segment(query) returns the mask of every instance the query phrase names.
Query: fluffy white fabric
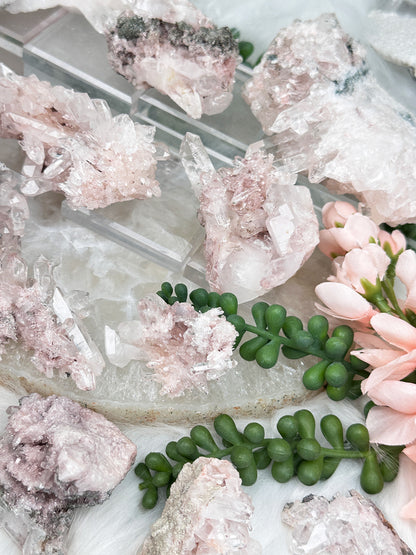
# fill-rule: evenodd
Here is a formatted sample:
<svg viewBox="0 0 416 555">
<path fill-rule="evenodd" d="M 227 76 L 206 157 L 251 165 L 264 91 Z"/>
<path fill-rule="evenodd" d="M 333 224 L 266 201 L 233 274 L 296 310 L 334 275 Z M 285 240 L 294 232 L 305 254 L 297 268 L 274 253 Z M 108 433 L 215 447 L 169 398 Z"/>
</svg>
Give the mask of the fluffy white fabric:
<svg viewBox="0 0 416 555">
<path fill-rule="evenodd" d="M 78 510 L 70 530 L 68 541 L 68 555 L 134 555 L 148 533 L 152 524 L 161 514 L 163 503 L 159 503 L 152 511 L 146 511 L 140 507 L 141 494 L 138 490 L 138 481 L 132 470 L 115 490 L 110 499 L 103 504 L 92 508 Z M 259 478 L 254 486 L 244 489 L 251 496 L 254 504 L 254 512 L 252 536 L 261 543 L 264 555 L 275 555 L 278 549 L 279 555 L 289 554 L 290 530 L 281 524 L 281 513 L 284 503 L 302 498 L 311 493 L 331 498 L 338 492 L 344 493 L 354 488 L 363 493 L 359 485 L 360 463 L 353 461 L 343 461 L 332 478 L 313 487 L 304 486 L 295 478 L 286 484 L 279 484 L 272 479 L 269 468 L 259 472 Z M 406 481 L 406 472 L 413 463 L 402 455 L 401 468 L 398 478 L 377 495 L 368 497 L 380 508 L 402 538 L 412 549 L 416 549 L 416 524 L 412 521 L 401 519 L 398 515 L 400 508 L 416 494 L 416 483 Z M 282 414 L 291 414 L 300 408 L 308 408 L 315 416 L 319 427 L 319 418 L 330 412 L 339 416 L 345 427 L 354 422 L 363 421 L 359 403 L 329 401 L 325 394 L 321 394 L 301 407 L 293 406 L 279 410 L 271 418 L 259 420 L 265 427 L 267 438 L 277 434 L 275 424 Z M 119 426 L 138 446 L 137 462 L 142 461 L 148 452 L 163 450 L 168 442 L 189 434 L 190 427 L 180 426 L 154 425 Z M 0 423 L 3 428 L 6 422 L 5 411 L 6 407 L 17 402 L 17 396 L 1 388 L 0 393 Z M 2 531 L 0 538 L 0 553 L 19 555 L 21 552 Z M 241 430 L 250 419 L 239 419 L 237 423 Z"/>
</svg>

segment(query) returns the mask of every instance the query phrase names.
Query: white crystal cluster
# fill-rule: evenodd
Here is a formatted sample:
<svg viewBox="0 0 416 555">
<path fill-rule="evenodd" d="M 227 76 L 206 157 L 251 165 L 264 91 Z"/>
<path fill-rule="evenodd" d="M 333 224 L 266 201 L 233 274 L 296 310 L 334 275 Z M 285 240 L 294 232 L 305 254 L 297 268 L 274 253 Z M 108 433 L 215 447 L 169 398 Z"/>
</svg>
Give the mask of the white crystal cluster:
<svg viewBox="0 0 416 555">
<path fill-rule="evenodd" d="M 282 522 L 292 528 L 292 539 L 290 549 L 291 553 L 313 555 L 334 553 L 341 555 L 359 554 L 372 555 L 409 555 L 413 553 L 410 549 L 400 538 L 374 503 L 353 490 L 347 495 L 338 494 L 331 501 L 322 496 L 309 495 L 302 500 L 286 504 L 282 514 Z"/>
<path fill-rule="evenodd" d="M 136 447 L 117 427 L 102 416 L 64 397 L 52 396 L 45 398 L 35 393 L 20 400 L 20 406 L 8 407 L 9 420 L 4 433 L 0 440 L 0 486 L 3 500 L 16 516 L 32 523 L 31 527 L 40 529 L 40 540 L 43 532 L 43 546 L 35 546 L 23 552 L 33 555 L 40 553 L 62 553 L 63 536 L 71 521 L 74 508 L 81 506 L 89 506 L 104 502 L 126 474 L 135 460 Z M 52 544 L 56 550 L 50 549 Z M 36 537 L 29 541 L 35 542 Z"/>
<path fill-rule="evenodd" d="M 182 395 L 186 390 L 194 388 L 205 390 L 208 381 L 217 379 L 236 364 L 231 358 L 237 333 L 233 325 L 228 322 L 222 314 L 221 309 L 213 308 L 204 313 L 197 312 L 190 303 L 176 303 L 169 305 L 154 293 L 146 297 L 138 303 L 138 312 L 139 320 L 123 322 L 118 326 L 118 334 L 110 328 L 106 327 L 106 353 L 110 361 L 119 366 L 124 366 L 131 360 L 145 360 L 154 373 L 154 380 L 162 385 L 160 394 L 175 397 Z"/>
<path fill-rule="evenodd" d="M 253 78 L 246 84 L 244 96 L 267 133 L 275 133 L 279 156 L 294 172 L 307 172 L 309 180 L 314 183 L 324 181 L 328 187 L 338 193 L 352 193 L 365 203 L 372 217 L 377 223 L 384 222 L 394 225 L 406 222 L 416 222 L 416 118 L 388 95 L 378 84 L 366 65 L 364 48 L 343 31 L 334 15 L 326 13 L 313 21 L 296 21 L 278 34 L 263 57 L 260 65 L 255 68 Z"/>
<path fill-rule="evenodd" d="M 249 537 L 249 522 L 253 512 L 253 508 L 249 497 L 241 489 L 241 480 L 237 471 L 229 461 L 200 457 L 193 463 L 186 463 L 172 487 L 161 517 L 152 527 L 151 532 L 139 552 L 140 555 L 158 555 L 171 553 L 172 555 L 213 554 L 224 554 L 259 555 L 261 551 L 260 545 Z"/>
<path fill-rule="evenodd" d="M 233 167 L 225 167 L 216 172 L 198 136 L 188 133 L 181 147 L 181 155 L 185 169 L 200 203 L 199 218 L 206 231 L 205 245 L 206 271 L 207 279 L 212 289 L 221 292 L 232 291 L 241 302 L 252 299 L 285 282 L 294 275 L 312 253 L 318 241 L 318 225 L 309 190 L 304 187 L 295 185 L 296 175 L 281 167 L 275 166 L 273 154 L 267 154 L 260 143 L 254 145 L 248 150 L 244 159 L 236 159 Z"/>
<path fill-rule="evenodd" d="M 156 166 L 156 147 L 153 141 L 154 128 L 136 124 L 125 114 L 113 117 L 106 101 L 90 99 L 86 93 L 78 93 L 60 86 L 52 87 L 49 83 L 41 81 L 35 76 L 26 77 L 18 76 L 0 63 L 0 137 L 18 139 L 27 156 L 23 171 L 27 181 L 21 189 L 25 194 L 34 195 L 50 190 L 58 190 L 64 193 L 72 207 L 84 207 L 92 209 L 106 206 L 113 203 L 137 198 L 141 199 L 160 195 L 159 184 L 155 178 Z"/>
</svg>

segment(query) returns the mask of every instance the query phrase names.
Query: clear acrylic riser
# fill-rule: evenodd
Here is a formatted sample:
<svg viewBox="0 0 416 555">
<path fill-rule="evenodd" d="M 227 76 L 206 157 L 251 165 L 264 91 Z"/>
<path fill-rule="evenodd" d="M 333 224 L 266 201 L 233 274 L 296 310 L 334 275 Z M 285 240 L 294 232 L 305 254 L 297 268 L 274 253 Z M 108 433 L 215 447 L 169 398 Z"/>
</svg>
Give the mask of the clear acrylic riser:
<svg viewBox="0 0 416 555">
<path fill-rule="evenodd" d="M 237 69 L 233 103 L 224 113 L 214 116 L 204 116 L 198 121 L 189 117 L 166 96 L 153 89 L 139 92 L 128 82 L 113 71 L 107 59 L 107 46 L 104 36 L 96 32 L 80 14 L 67 13 L 24 46 L 25 74 L 35 73 L 39 77 L 51 82 L 86 92 L 93 97 L 105 99 L 114 111 L 128 113 L 137 121 L 155 126 L 157 130 L 157 139 L 166 142 L 176 153 L 186 132 L 199 134 L 217 167 L 231 162 L 236 155 L 243 156 L 249 144 L 262 138 L 263 133 L 259 124 L 242 98 L 240 92 L 242 86 L 252 71 L 249 67 L 241 66 Z"/>
<path fill-rule="evenodd" d="M 5 10 L 0 9 L 0 47 L 9 52 L 21 57 L 23 54 L 23 46 L 37 35 L 44 30 L 61 17 L 67 13 L 63 8 L 51 8 L 49 9 L 39 10 L 35 12 L 12 14 Z"/>
</svg>

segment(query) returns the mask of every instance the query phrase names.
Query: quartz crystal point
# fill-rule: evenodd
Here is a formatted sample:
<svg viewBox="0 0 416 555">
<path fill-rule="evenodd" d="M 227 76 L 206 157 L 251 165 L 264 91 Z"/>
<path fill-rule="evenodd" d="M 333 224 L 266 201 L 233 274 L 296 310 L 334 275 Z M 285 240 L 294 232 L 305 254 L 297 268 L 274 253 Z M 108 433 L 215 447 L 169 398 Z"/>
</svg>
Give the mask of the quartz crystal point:
<svg viewBox="0 0 416 555">
<path fill-rule="evenodd" d="M 65 397 L 51 396 L 45 398 L 36 393 L 21 399 L 19 407 L 8 407 L 9 421 L 0 442 L 0 482 L 3 504 L 15 514 L 17 524 L 21 519 L 21 529 L 27 528 L 28 537 L 24 538 L 21 530 L 16 530 L 13 535 L 25 543 L 23 552 L 32 555 L 39 553 L 62 553 L 62 542 L 73 515 L 74 509 L 81 506 L 89 506 L 104 502 L 113 490 L 124 477 L 133 463 L 136 455 L 136 446 L 113 424 L 100 415 Z"/>
<path fill-rule="evenodd" d="M 248 150 L 244 159 L 236 159 L 233 167 L 223 168 L 216 172 L 199 137 L 188 132 L 181 148 L 181 156 L 185 169 L 200 203 L 199 218 L 206 231 L 205 247 L 206 269 L 207 279 L 212 289 L 219 292 L 232 291 L 242 303 L 252 299 L 285 282 L 294 275 L 312 253 L 318 241 L 318 224 L 309 190 L 301 186 L 295 186 L 296 175 L 281 167 L 274 166 L 274 156 L 265 152 L 261 143 L 255 144 Z"/>
<path fill-rule="evenodd" d="M 154 294 L 146 297 L 138 303 L 139 320 L 121 323 L 118 329 L 119 335 L 110 328 L 106 327 L 106 353 L 111 363 L 124 367 L 131 359 L 146 359 L 148 367 L 154 371 L 154 379 L 162 385 L 160 393 L 173 397 L 181 396 L 185 391 L 194 387 L 205 390 L 208 381 L 217 379 L 236 364 L 231 358 L 237 333 L 235 327 L 226 320 L 220 308 L 213 308 L 204 313 L 197 312 L 190 303 L 175 303 L 169 306 L 158 295 Z"/>
<path fill-rule="evenodd" d="M 61 190 L 72 207 L 99 208 L 113 203 L 137 198 L 141 199 L 160 195 L 159 185 L 155 178 L 156 166 L 156 147 L 153 141 L 154 128 L 136 124 L 125 114 L 112 117 L 109 107 L 104 100 L 91 100 L 86 93 L 78 93 L 60 86 L 52 87 L 49 83 L 41 81 L 35 76 L 25 77 L 17 75 L 0 63 L 0 136 L 19 140 L 27 156 L 23 171 L 26 181 L 21 191 L 31 196 L 49 190 Z"/>
<path fill-rule="evenodd" d="M 282 518 L 283 522 L 293 529 L 290 549 L 292 553 L 313 555 L 334 553 L 341 555 L 359 554 L 372 555 L 388 554 L 393 555 L 413 555 L 411 549 L 404 543 L 386 520 L 381 512 L 372 502 L 355 491 L 351 491 L 348 496 L 339 494 L 329 501 L 324 497 L 310 494 L 301 501 L 286 504 L 283 510 Z"/>
<path fill-rule="evenodd" d="M 26 199 L 18 190 L 18 175 L 7 168 L 4 164 L 0 163 L 0 248 L 4 249 L 9 240 L 16 240 L 24 234 L 25 223 L 29 216 L 29 211 Z"/>
<path fill-rule="evenodd" d="M 416 17 L 406 16 L 391 12 L 384 12 L 379 10 L 371 11 L 368 17 L 369 25 L 367 35 L 371 46 L 383 56 L 387 60 L 397 64 L 409 67 L 414 77 L 416 78 Z"/>
<path fill-rule="evenodd" d="M 236 41 L 227 27 L 218 28 L 187 0 L 164 0 L 153 2 L 146 0 L 114 0 L 96 1 L 64 0 L 60 2 L 52 0 L 0 0 L 0 4 L 13 12 L 34 10 L 60 4 L 80 10 L 94 27 L 107 38 L 109 59 L 114 69 L 140 90 L 152 87 L 167 95 L 191 117 L 200 118 L 202 114 L 217 114 L 225 110 L 231 102 L 235 70 L 241 59 Z"/>
<path fill-rule="evenodd" d="M 392 98 L 378 84 L 366 64 L 364 48 L 343 31 L 334 15 L 326 14 L 312 21 L 296 21 L 278 34 L 254 71 L 253 78 L 246 84 L 243 95 L 266 132 L 275 134 L 279 157 L 295 172 L 307 172 L 309 180 L 314 183 L 323 181 L 332 190 L 338 193 L 352 193 L 364 202 L 374 221 L 395 225 L 407 222 L 416 222 L 416 118 Z"/>
<path fill-rule="evenodd" d="M 232 554 L 259 555 L 261 551 L 260 545 L 249 537 L 249 521 L 253 512 L 251 500 L 242 490 L 239 474 L 229 461 L 202 457 L 193 462 L 185 464 L 171 490 L 160 519 L 154 523 L 149 536 L 139 552 L 140 555 L 159 555 L 169 553 L 173 555 L 210 554 Z"/>
</svg>

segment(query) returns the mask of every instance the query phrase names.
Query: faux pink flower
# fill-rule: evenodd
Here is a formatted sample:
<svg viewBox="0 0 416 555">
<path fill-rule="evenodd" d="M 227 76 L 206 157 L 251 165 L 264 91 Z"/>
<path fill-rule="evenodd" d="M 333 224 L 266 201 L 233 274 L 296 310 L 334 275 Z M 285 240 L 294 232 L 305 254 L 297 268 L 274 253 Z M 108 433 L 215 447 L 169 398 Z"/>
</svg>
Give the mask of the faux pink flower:
<svg viewBox="0 0 416 555">
<path fill-rule="evenodd" d="M 383 248 L 387 242 L 389 244 L 393 254 L 397 254 L 401 250 L 406 250 L 406 237 L 398 230 L 394 230 L 391 234 L 384 230 L 380 230 L 378 235 L 378 239 L 382 248 Z"/>
<path fill-rule="evenodd" d="M 407 297 L 404 303 L 404 307 L 416 312 L 416 253 L 412 250 L 406 250 L 399 256 L 396 268 L 396 276 L 402 281 L 406 288 L 407 292 Z"/>
<path fill-rule="evenodd" d="M 380 348 L 365 348 L 351 353 L 374 367 L 369 377 L 362 382 L 362 389 L 363 393 L 367 393 L 372 398 L 377 395 L 377 390 L 373 389 L 385 380 L 400 380 L 412 372 L 416 367 L 416 329 L 408 323 L 393 315 L 384 313 L 377 313 L 371 318 L 370 322 L 372 327 L 381 338 L 386 341 L 384 345 L 380 344 Z M 362 335 L 355 339 L 362 340 Z"/>
<path fill-rule="evenodd" d="M 327 280 L 346 284 L 359 293 L 364 294 L 365 291 L 360 279 L 364 278 L 374 285 L 376 285 L 378 279 L 382 280 L 387 269 L 390 263 L 390 259 L 383 249 L 378 244 L 369 244 L 361 248 L 354 248 L 343 257 L 337 258 L 334 262 L 335 276 L 330 276 Z"/>
<path fill-rule="evenodd" d="M 379 234 L 379 227 L 369 218 L 359 213 L 353 213 L 346 221 L 344 227 L 334 227 L 320 231 L 320 242 L 318 246 L 321 251 L 327 256 L 332 257 L 343 255 L 354 248 L 361 248 L 368 244 L 372 239 L 376 240 Z"/>
<path fill-rule="evenodd" d="M 346 285 L 341 283 L 328 282 L 324 282 L 315 287 L 315 292 L 318 297 L 326 306 L 316 304 L 317 308 L 323 312 L 332 316 L 358 323 L 364 326 L 369 326 L 370 319 L 377 313 L 373 308 L 371 304 L 358 293 Z"/>
<path fill-rule="evenodd" d="M 358 212 L 353 205 L 347 202 L 343 201 L 336 201 L 334 202 L 329 202 L 324 205 L 322 209 L 322 221 L 325 228 L 339 227 L 344 226 L 346 222 L 348 217 Z"/>
</svg>

